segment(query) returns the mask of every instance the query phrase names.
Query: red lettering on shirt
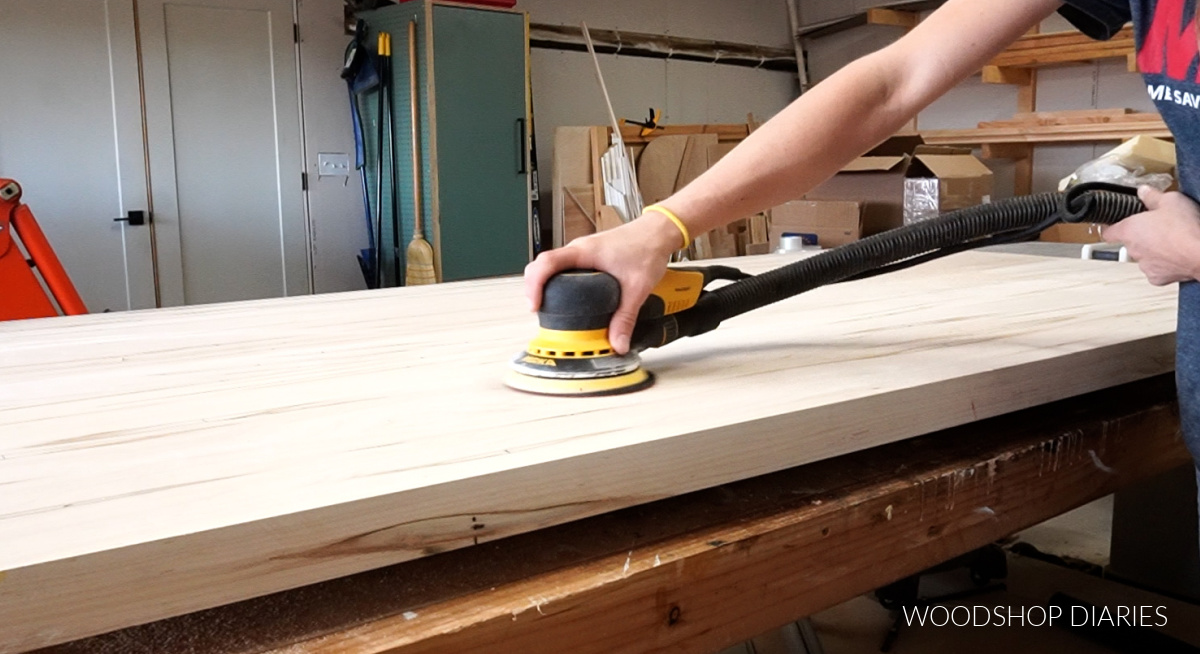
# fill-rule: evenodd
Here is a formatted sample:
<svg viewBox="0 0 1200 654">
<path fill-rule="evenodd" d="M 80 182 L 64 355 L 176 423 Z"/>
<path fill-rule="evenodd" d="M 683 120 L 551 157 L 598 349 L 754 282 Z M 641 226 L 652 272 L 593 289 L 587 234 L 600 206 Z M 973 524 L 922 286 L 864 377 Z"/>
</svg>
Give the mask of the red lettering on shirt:
<svg viewBox="0 0 1200 654">
<path fill-rule="evenodd" d="M 1152 74 L 1164 74 L 1172 79 L 1185 80 L 1189 69 L 1193 66 L 1199 57 L 1198 52 L 1197 36 L 1195 30 L 1195 16 L 1185 24 L 1183 20 L 1185 8 L 1185 0 L 1160 0 L 1155 4 L 1154 13 L 1145 38 L 1137 56 L 1138 67 L 1141 72 Z M 1199 76 L 1191 81 L 1200 81 Z"/>
</svg>

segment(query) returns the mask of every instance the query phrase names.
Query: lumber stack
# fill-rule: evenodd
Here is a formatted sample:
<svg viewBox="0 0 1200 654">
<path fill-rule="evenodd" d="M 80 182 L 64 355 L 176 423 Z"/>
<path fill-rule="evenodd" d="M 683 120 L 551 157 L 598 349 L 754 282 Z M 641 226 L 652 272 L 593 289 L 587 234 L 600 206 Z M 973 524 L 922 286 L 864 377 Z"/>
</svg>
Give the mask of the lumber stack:
<svg viewBox="0 0 1200 654">
<path fill-rule="evenodd" d="M 934 145 L 988 145 L 1120 141 L 1140 135 L 1168 138 L 1173 137 L 1159 114 L 1120 109 L 1077 110 L 1052 112 L 1033 112 L 1019 113 L 1009 120 L 980 122 L 976 129 L 922 130 L 921 135 L 925 142 Z"/>
<path fill-rule="evenodd" d="M 927 143 L 938 145 L 959 145 L 980 146 L 984 159 L 1008 159 L 1017 162 L 1018 173 L 1016 194 L 1029 194 L 1032 189 L 1032 158 L 1036 145 L 1046 143 L 1073 143 L 1123 141 L 1142 135 L 1165 139 L 1174 138 L 1158 113 L 1138 112 L 1125 108 L 1045 112 L 1024 112 L 1015 114 L 1012 119 L 980 122 L 976 129 L 924 130 L 920 134 Z M 1093 243 L 1099 241 L 1099 230 L 1091 225 L 1056 225 L 1044 231 L 1040 239 L 1066 242 Z"/>
<path fill-rule="evenodd" d="M 501 385 L 507 362 L 535 331 L 518 278 L 0 324 L 0 550 L 0 652 L 32 648 L 320 581 L 819 460 L 1172 371 L 1176 292 L 1148 285 L 1134 264 L 967 252 L 890 275 L 823 288 L 730 321 L 713 332 L 644 354 L 658 384 L 640 393 L 602 398 L 549 398 L 518 393 Z M 798 255 L 769 255 L 735 262 L 750 273 L 775 268 Z"/>
<path fill-rule="evenodd" d="M 1132 26 L 1126 26 L 1107 41 L 1097 41 L 1077 31 L 1056 32 L 1023 36 L 990 61 L 985 69 L 1028 69 L 1058 64 L 1077 63 L 1106 59 L 1128 57 L 1134 53 L 1135 46 Z"/>
</svg>

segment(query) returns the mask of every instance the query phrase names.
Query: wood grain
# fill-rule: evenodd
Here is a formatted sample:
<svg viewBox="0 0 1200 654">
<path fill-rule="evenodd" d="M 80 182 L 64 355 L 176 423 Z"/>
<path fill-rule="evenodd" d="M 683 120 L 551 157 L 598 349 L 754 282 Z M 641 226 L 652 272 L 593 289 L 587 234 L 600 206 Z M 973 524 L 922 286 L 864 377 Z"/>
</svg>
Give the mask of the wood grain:
<svg viewBox="0 0 1200 654">
<path fill-rule="evenodd" d="M 868 24 L 895 26 L 904 28 L 909 31 L 916 26 L 920 21 L 920 14 L 910 11 L 900 11 L 883 8 L 872 8 L 867 10 L 866 19 Z"/>
<path fill-rule="evenodd" d="M 594 188 L 592 215 L 599 216 L 600 208 L 604 203 L 604 177 L 601 159 L 609 147 L 609 136 L 608 128 L 603 126 L 591 126 L 589 130 L 590 150 L 589 168 L 591 172 L 593 190 Z"/>
<path fill-rule="evenodd" d="M 607 205 L 602 205 L 597 220 L 596 231 L 604 231 L 616 228 L 624 224 L 618 212 L 614 207 Z"/>
<path fill-rule="evenodd" d="M 1128 108 L 1108 108 L 1100 109 L 1018 112 L 1010 119 L 1005 120 L 985 121 L 978 123 L 977 127 L 1001 127 L 1034 125 L 1055 125 L 1089 123 L 1101 123 L 1130 120 L 1152 120 L 1158 113 L 1138 113 Z"/>
<path fill-rule="evenodd" d="M 1125 27 L 1107 41 L 1096 41 L 1077 31 L 1029 35 L 1021 38 L 992 60 L 989 65 L 998 67 L 1029 68 L 1058 64 L 1093 61 L 1099 59 L 1126 57 L 1135 48 L 1132 27 Z"/>
<path fill-rule="evenodd" d="M 563 213 L 563 245 L 579 237 L 594 233 L 597 229 L 596 217 L 591 214 L 595 205 L 594 200 L 595 189 L 590 184 L 579 186 L 562 186 L 563 195 L 567 198 Z"/>
<path fill-rule="evenodd" d="M 739 142 L 748 136 L 750 130 L 748 124 L 695 124 L 691 125 L 662 125 L 649 134 L 644 136 L 640 134 L 640 126 L 626 125 L 622 126 L 622 136 L 627 145 L 647 142 L 664 136 L 706 134 L 716 135 L 721 142 Z"/>
<path fill-rule="evenodd" d="M 713 134 L 688 135 L 677 179 L 675 181 L 675 191 L 680 190 L 704 173 L 709 168 L 708 149 L 718 144 L 717 135 Z"/>
<path fill-rule="evenodd" d="M 45 654 L 155 654 L 186 651 L 190 654 L 473 652 L 568 653 L 712 652 L 1000 538 L 1144 478 L 1186 463 L 1189 456 L 1179 437 L 1173 375 L 1168 374 L 916 438 L 497 541 L 46 649 Z"/>
<path fill-rule="evenodd" d="M 913 442 L 878 449 L 721 489 L 706 498 L 709 506 L 734 504 L 743 517 L 662 541 L 641 543 L 573 566 L 485 591 L 413 607 L 411 612 L 355 625 L 303 642 L 301 650 L 314 654 L 435 654 L 439 652 L 509 652 L 525 654 L 640 654 L 648 651 L 705 653 L 718 651 L 978 548 L 1133 483 L 1188 463 L 1189 457 L 1177 435 L 1178 423 L 1175 403 L 1167 400 L 1149 409 L 1110 413 L 1108 418 L 1079 420 L 1066 402 L 1053 407 L 1062 414 L 1027 412 L 945 432 Z M 1090 399 L 1094 407 L 1131 409 L 1119 393 Z M 752 493 L 776 503 L 744 501 Z M 774 510 L 747 514 L 766 505 Z"/>
<path fill-rule="evenodd" d="M 586 399 L 547 398 L 517 394 L 499 383 L 508 359 L 534 332 L 517 278 L 274 300 L 0 324 L 0 486 L 0 652 L 46 645 L 331 578 L 826 458 L 1169 371 L 1173 368 L 1174 291 L 1148 286 L 1134 265 L 971 252 L 877 279 L 824 288 L 731 321 L 712 333 L 645 354 L 646 365 L 660 376 L 656 387 L 634 395 Z M 791 257 L 765 256 L 729 262 L 751 271 L 776 267 Z"/>
<path fill-rule="evenodd" d="M 988 128 L 932 130 L 924 130 L 920 133 L 927 143 L 933 145 L 975 145 L 993 143 L 1038 143 L 1120 141 L 1139 135 L 1170 139 L 1174 137 L 1160 117 L 1146 119 L 1063 125 L 1032 125 Z"/>
<path fill-rule="evenodd" d="M 677 180 L 689 141 L 694 137 L 684 135 L 675 135 L 657 138 L 647 143 L 638 159 L 638 181 L 645 205 L 655 204 L 664 200 L 675 192 Z"/>
<path fill-rule="evenodd" d="M 567 194 L 567 188 L 590 186 L 593 182 L 591 167 L 591 131 L 589 127 L 556 127 L 554 133 L 552 186 L 553 218 L 553 247 L 560 247 L 582 233 L 592 233 L 578 227 L 580 222 L 587 228 L 586 220 L 581 221 L 580 216 L 586 217 L 593 215 L 594 207 L 589 193 L 587 207 L 578 207 Z"/>
</svg>

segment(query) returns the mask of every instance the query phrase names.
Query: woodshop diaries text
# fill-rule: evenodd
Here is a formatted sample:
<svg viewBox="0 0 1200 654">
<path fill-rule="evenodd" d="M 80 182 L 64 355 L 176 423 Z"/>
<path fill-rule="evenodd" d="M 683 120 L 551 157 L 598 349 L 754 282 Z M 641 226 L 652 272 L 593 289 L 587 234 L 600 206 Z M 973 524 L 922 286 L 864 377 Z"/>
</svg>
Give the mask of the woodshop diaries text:
<svg viewBox="0 0 1200 654">
<path fill-rule="evenodd" d="M 903 607 L 904 619 L 908 625 L 943 627 L 948 626 L 998 627 L 1011 626 L 1069 626 L 1073 627 L 1090 626 L 1143 626 L 1162 627 L 1168 625 L 1164 606 L 1100 606 L 1096 607 L 1070 606 L 1068 613 L 1062 606 L 1008 606 L 962 605 L 950 607 L 939 605 L 919 607 Z"/>
</svg>

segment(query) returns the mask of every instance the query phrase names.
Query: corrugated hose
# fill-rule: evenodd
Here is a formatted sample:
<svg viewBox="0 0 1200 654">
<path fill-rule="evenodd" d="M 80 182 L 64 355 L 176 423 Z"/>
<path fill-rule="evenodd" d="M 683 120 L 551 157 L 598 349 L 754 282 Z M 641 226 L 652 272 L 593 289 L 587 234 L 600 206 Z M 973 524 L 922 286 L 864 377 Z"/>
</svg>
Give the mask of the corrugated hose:
<svg viewBox="0 0 1200 654">
<path fill-rule="evenodd" d="M 858 240 L 793 263 L 704 293 L 692 308 L 642 324 L 635 329 L 632 348 L 638 351 L 663 345 L 684 336 L 695 336 L 716 328 L 724 320 L 828 284 L 859 279 L 891 272 L 969 249 L 1032 239 L 1049 227 L 1059 223 L 1093 223 L 1109 225 L 1146 210 L 1133 188 L 1097 182 L 1080 184 L 1063 193 L 1048 193 L 1026 196 L 949 212 L 936 218 L 904 226 Z"/>
</svg>

